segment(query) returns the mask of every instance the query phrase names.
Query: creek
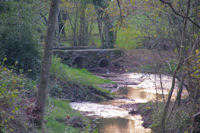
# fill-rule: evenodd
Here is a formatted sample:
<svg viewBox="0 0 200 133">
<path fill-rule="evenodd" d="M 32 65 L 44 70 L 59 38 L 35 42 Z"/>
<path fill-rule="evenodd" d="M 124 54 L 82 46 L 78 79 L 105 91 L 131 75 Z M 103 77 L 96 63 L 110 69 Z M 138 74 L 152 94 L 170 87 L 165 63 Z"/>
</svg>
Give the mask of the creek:
<svg viewBox="0 0 200 133">
<path fill-rule="evenodd" d="M 150 101 L 162 100 L 164 95 L 166 97 L 171 86 L 172 77 L 167 76 L 162 74 L 162 86 L 160 83 L 160 76 L 152 74 L 134 73 L 127 73 L 125 74 L 96 74 L 102 77 L 105 77 L 117 83 L 117 87 L 112 87 L 112 85 L 103 86 L 106 87 L 117 94 L 121 98 L 117 98 L 113 100 L 105 101 L 100 103 L 82 102 L 74 102 L 70 103 L 72 108 L 79 111 L 86 116 L 91 117 L 97 119 L 98 124 L 98 129 L 99 133 L 150 133 L 152 132 L 150 128 L 145 128 L 141 125 L 143 124 L 142 116 L 137 113 L 132 116 L 129 112 L 133 110 L 137 112 L 137 107 L 133 105 L 140 103 L 146 103 Z M 175 98 L 176 90 L 173 95 Z M 128 107 L 132 104 L 133 106 Z"/>
</svg>

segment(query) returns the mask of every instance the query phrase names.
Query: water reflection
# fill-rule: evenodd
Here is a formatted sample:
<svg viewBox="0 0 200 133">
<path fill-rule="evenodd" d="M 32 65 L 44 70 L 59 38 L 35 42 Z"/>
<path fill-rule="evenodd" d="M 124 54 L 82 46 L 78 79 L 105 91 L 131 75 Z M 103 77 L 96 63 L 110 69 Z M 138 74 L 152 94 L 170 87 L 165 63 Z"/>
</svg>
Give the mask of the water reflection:
<svg viewBox="0 0 200 133">
<path fill-rule="evenodd" d="M 136 102 L 134 103 L 145 103 L 149 101 L 153 101 L 157 99 L 158 100 L 162 100 L 163 96 L 162 98 L 162 93 L 161 91 L 157 91 L 157 94 L 155 89 L 148 89 L 133 87 L 122 87 L 124 88 L 120 88 L 118 92 L 117 93 L 117 94 L 122 95 L 128 98 L 128 99 L 132 99 Z M 164 92 L 164 95 L 166 95 L 166 92 Z"/>
<path fill-rule="evenodd" d="M 112 118 L 110 119 L 103 119 L 99 120 L 99 123 L 101 124 L 98 125 L 99 133 L 151 133 L 151 130 L 150 129 L 146 129 L 142 127 L 143 126 L 137 124 L 134 120 L 130 120 L 122 118 Z"/>
<path fill-rule="evenodd" d="M 115 117 L 113 118 L 120 117 L 125 117 L 129 115 L 127 110 L 120 108 L 116 106 L 114 106 L 110 104 L 105 105 L 96 103 L 84 102 L 80 103 L 74 102 L 69 104 L 71 105 L 71 107 L 76 110 L 78 110 L 82 112 L 84 112 L 85 115 L 89 116 L 104 118 L 111 118 Z"/>
<path fill-rule="evenodd" d="M 129 111 L 121 108 L 121 105 L 127 104 L 144 103 L 151 101 L 159 100 L 161 101 L 163 97 L 162 93 L 164 94 L 166 99 L 169 90 L 171 86 L 171 82 L 172 78 L 168 76 L 162 75 L 163 85 L 163 92 L 162 89 L 156 89 L 162 87 L 158 84 L 160 84 L 160 80 L 153 75 L 151 73 L 150 75 L 135 73 L 131 73 L 129 74 L 125 74 L 118 77 L 112 77 L 111 80 L 115 81 L 119 82 L 117 81 L 127 82 L 127 87 L 120 88 L 117 92 L 119 95 L 126 98 L 112 100 L 101 103 L 72 103 L 70 104 L 72 108 L 78 110 L 82 112 L 84 112 L 85 115 L 100 118 L 98 127 L 99 131 L 99 133 L 151 133 L 151 130 L 143 127 L 142 124 L 143 123 L 142 118 L 140 115 L 136 115 L 132 116 L 128 113 Z M 134 85 L 130 85 L 133 81 Z M 174 94 L 176 94 L 176 90 L 175 88 Z M 173 95 L 173 99 L 174 97 L 176 95 Z"/>
<path fill-rule="evenodd" d="M 130 88 L 131 87 L 127 88 L 128 90 L 128 92 L 127 97 L 131 99 L 134 99 L 136 103 L 147 103 L 145 102 L 156 100 L 157 97 L 157 100 L 161 100 L 162 98 L 162 94 L 157 93 L 157 95 L 155 90 L 154 90 L 150 92 L 151 91 L 147 91 L 147 89 L 138 89 Z"/>
</svg>

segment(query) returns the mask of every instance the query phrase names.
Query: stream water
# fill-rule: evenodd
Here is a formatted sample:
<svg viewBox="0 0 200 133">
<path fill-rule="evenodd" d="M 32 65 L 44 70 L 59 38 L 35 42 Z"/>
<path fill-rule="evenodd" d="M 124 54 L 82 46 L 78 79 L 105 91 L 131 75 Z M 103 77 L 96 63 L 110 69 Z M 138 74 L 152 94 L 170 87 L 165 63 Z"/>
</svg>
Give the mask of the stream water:
<svg viewBox="0 0 200 133">
<path fill-rule="evenodd" d="M 118 75 L 100 75 L 106 77 L 110 79 L 118 84 L 117 89 L 111 89 L 119 95 L 124 97 L 123 98 L 107 101 L 99 103 L 81 102 L 81 103 L 74 102 L 70 104 L 73 109 L 78 110 L 85 115 L 89 117 L 96 118 L 98 119 L 98 129 L 99 133 L 151 133 L 151 129 L 142 127 L 142 122 L 143 124 L 142 116 L 137 114 L 135 115 L 130 115 L 129 112 L 134 108 L 127 108 L 125 109 L 121 107 L 124 105 L 140 103 L 145 103 L 151 101 L 157 100 L 161 100 L 164 94 L 166 96 L 171 86 L 172 78 L 164 75 L 162 75 L 162 84 L 163 92 L 160 84 L 160 78 L 152 74 L 130 73 L 126 74 Z M 122 87 L 127 86 L 124 88 Z"/>
</svg>

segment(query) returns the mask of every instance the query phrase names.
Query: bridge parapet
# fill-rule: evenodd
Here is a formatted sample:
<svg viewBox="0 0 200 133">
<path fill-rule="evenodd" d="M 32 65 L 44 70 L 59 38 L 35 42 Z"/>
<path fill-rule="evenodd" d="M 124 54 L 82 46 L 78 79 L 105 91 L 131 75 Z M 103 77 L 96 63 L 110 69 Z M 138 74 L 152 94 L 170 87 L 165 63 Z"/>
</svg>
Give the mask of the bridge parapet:
<svg viewBox="0 0 200 133">
<path fill-rule="evenodd" d="M 104 67 L 108 67 L 113 59 L 116 59 L 122 56 L 123 54 L 122 50 L 118 49 L 69 49 L 54 49 L 53 53 L 59 57 L 63 59 L 63 63 L 67 64 L 68 65 L 73 67 L 84 68 L 91 69 L 89 68 Z"/>
</svg>

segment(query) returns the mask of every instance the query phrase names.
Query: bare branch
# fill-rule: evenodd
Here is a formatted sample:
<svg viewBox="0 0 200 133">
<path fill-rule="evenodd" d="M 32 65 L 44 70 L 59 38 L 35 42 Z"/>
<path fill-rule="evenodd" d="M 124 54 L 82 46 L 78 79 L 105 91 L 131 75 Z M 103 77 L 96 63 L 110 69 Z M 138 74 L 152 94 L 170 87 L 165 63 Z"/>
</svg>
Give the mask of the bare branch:
<svg viewBox="0 0 200 133">
<path fill-rule="evenodd" d="M 121 1 L 117 0 L 117 2 L 120 12 L 120 16 L 122 22 L 123 15 L 122 17 L 122 12 L 120 2 Z"/>
<path fill-rule="evenodd" d="M 196 22 L 191 19 L 191 17 L 183 15 L 184 14 L 181 14 L 177 11 L 176 10 L 173 6 L 171 2 L 163 1 L 165 0 L 160 0 L 160 2 L 162 2 L 164 4 L 168 5 L 171 9 L 176 15 L 189 20 L 189 21 L 197 27 L 200 28 L 200 25 L 196 23 Z"/>
</svg>

